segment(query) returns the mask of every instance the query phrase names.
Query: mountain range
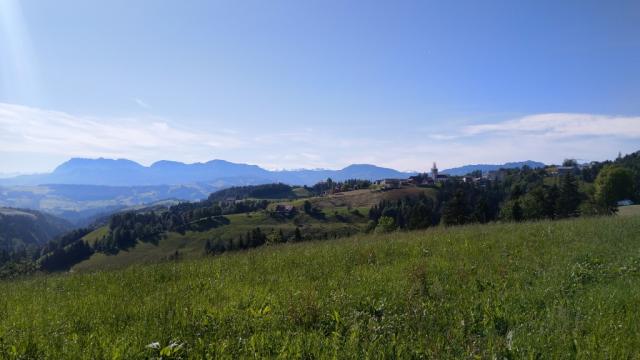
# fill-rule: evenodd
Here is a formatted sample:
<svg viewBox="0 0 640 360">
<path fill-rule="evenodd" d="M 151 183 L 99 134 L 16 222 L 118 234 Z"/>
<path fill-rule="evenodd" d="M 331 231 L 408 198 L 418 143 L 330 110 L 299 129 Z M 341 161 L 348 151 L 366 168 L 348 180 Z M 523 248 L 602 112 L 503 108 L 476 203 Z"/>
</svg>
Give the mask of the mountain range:
<svg viewBox="0 0 640 360">
<path fill-rule="evenodd" d="M 208 162 L 188 164 L 171 161 L 159 161 L 147 167 L 130 160 L 122 159 L 90 159 L 74 158 L 58 166 L 51 174 L 25 175 L 0 180 L 0 185 L 28 185 L 61 184 L 117 186 L 181 185 L 185 184 L 206 183 L 219 187 L 277 182 L 295 185 L 312 185 L 329 177 L 337 181 L 353 178 L 374 180 L 384 178 L 397 178 L 406 177 L 416 174 L 365 164 L 354 164 L 339 170 L 328 170 L 324 169 L 314 170 L 294 170 L 270 171 L 254 165 L 235 163 L 222 160 L 213 160 Z"/>
</svg>

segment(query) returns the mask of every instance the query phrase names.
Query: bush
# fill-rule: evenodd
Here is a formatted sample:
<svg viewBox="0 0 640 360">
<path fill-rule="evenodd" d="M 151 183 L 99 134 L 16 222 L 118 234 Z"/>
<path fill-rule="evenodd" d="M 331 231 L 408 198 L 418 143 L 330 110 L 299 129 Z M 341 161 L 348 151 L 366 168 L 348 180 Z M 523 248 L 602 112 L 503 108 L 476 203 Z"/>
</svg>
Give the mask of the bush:
<svg viewBox="0 0 640 360">
<path fill-rule="evenodd" d="M 378 221 L 378 223 L 375 229 L 376 234 L 377 233 L 387 233 L 395 230 L 396 229 L 396 225 L 394 219 L 390 217 L 386 216 L 382 216 Z"/>
</svg>

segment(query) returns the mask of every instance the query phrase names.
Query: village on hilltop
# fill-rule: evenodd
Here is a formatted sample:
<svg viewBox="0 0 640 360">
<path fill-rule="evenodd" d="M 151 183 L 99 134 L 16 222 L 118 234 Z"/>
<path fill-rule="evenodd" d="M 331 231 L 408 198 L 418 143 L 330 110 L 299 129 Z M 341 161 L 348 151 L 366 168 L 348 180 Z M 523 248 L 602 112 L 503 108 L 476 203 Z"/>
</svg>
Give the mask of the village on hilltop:
<svg viewBox="0 0 640 360">
<path fill-rule="evenodd" d="M 485 184 L 489 181 L 503 179 L 506 175 L 506 171 L 504 169 L 475 174 L 481 176 L 452 176 L 440 173 L 435 162 L 434 162 L 432 167 L 430 173 L 424 173 L 413 176 L 406 179 L 384 179 L 376 181 L 375 183 L 385 189 L 395 189 L 404 186 L 431 186 L 450 181 L 461 181 L 467 183 L 471 183 L 472 182 L 481 185 Z"/>
<path fill-rule="evenodd" d="M 379 185 L 383 190 L 396 189 L 405 186 L 432 186 L 449 181 L 460 181 L 466 183 L 473 183 L 480 186 L 485 186 L 491 181 L 503 181 L 507 175 L 509 169 L 502 169 L 483 172 L 479 170 L 463 176 L 453 176 L 446 174 L 440 174 L 435 161 L 429 173 L 424 173 L 413 176 L 406 179 L 398 179 L 388 178 L 375 181 L 374 184 Z M 545 170 L 549 177 L 559 177 L 571 173 L 575 175 L 582 170 L 590 168 L 595 162 L 579 164 L 574 160 L 569 160 L 569 163 L 559 166 L 548 166 Z"/>
</svg>

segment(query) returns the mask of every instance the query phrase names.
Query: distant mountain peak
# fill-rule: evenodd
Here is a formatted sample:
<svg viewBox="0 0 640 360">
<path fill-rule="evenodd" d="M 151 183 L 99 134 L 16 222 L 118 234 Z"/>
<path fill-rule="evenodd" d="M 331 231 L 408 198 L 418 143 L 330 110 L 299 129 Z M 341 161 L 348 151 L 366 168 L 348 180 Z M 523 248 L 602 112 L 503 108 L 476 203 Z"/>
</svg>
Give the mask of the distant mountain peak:
<svg viewBox="0 0 640 360">
<path fill-rule="evenodd" d="M 67 171 L 81 170 L 89 168 L 103 168 L 108 167 L 131 168 L 141 168 L 143 166 L 136 162 L 126 159 L 117 159 L 99 158 L 95 159 L 85 158 L 72 158 L 55 168 L 54 173 L 58 172 Z"/>
<path fill-rule="evenodd" d="M 366 169 L 377 168 L 383 168 L 378 166 L 370 164 L 361 163 L 359 164 L 352 164 L 347 166 L 342 169 L 347 169 L 366 168 Z"/>
<path fill-rule="evenodd" d="M 206 162 L 205 164 L 234 164 L 231 162 L 226 160 L 218 159 L 214 159 Z"/>
<path fill-rule="evenodd" d="M 155 162 L 149 167 L 171 165 L 184 165 L 186 164 L 181 162 L 169 160 L 160 160 Z"/>
</svg>

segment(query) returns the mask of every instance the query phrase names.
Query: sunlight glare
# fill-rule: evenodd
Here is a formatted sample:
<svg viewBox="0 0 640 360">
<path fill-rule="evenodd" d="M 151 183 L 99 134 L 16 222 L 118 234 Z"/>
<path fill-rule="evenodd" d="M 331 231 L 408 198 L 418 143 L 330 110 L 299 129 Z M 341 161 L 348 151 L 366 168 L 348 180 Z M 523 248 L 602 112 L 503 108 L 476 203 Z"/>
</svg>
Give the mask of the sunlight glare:
<svg viewBox="0 0 640 360">
<path fill-rule="evenodd" d="M 39 88 L 36 73 L 35 58 L 33 54 L 31 40 L 27 30 L 19 0 L 0 0 L 0 92 L 1 98 L 8 100 L 24 102 L 33 102 L 39 98 Z"/>
</svg>

